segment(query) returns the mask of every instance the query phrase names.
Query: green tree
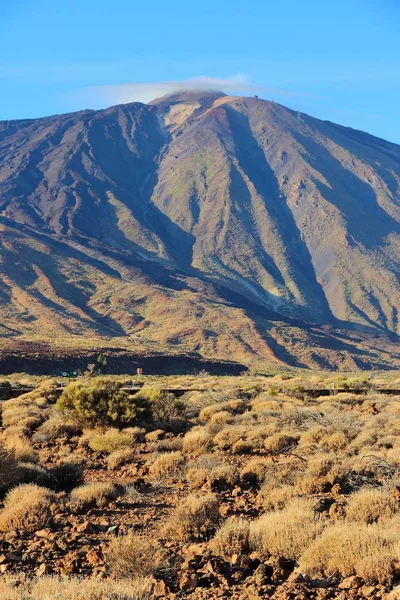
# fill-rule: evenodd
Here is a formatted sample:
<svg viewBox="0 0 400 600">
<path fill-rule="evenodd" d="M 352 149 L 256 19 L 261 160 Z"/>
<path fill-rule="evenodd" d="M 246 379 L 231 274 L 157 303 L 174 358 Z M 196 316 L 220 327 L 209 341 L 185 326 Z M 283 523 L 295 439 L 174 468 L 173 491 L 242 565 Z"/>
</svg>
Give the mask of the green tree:
<svg viewBox="0 0 400 600">
<path fill-rule="evenodd" d="M 149 414 L 149 402 L 144 398 L 129 394 L 121 389 L 121 383 L 100 377 L 93 380 L 89 386 L 77 382 L 69 385 L 63 392 L 57 403 L 60 410 L 81 423 L 90 426 L 115 426 L 120 427 L 134 424 L 139 418 Z"/>
</svg>

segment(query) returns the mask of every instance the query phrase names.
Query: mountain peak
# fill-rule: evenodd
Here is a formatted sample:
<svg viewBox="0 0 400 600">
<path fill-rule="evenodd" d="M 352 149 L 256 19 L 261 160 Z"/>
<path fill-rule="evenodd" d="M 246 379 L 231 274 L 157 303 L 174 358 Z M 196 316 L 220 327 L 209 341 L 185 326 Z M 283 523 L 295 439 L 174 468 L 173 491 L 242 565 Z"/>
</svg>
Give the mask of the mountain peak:
<svg viewBox="0 0 400 600">
<path fill-rule="evenodd" d="M 203 106 L 212 104 L 216 100 L 225 96 L 224 93 L 213 90 L 181 90 L 170 94 L 164 95 L 149 102 L 149 105 L 157 105 L 159 106 L 186 103 L 198 102 Z"/>
</svg>

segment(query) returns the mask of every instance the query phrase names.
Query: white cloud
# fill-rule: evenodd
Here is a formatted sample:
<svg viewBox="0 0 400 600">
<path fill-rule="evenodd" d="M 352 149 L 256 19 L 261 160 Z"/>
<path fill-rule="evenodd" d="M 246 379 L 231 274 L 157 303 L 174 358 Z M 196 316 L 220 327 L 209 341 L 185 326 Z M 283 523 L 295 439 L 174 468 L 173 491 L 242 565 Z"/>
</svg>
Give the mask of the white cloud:
<svg viewBox="0 0 400 600">
<path fill-rule="evenodd" d="M 91 107 L 107 106 L 132 102 L 141 102 L 145 103 L 165 95 L 184 90 L 206 90 L 221 91 L 230 94 L 246 95 L 259 93 L 261 94 L 290 93 L 262 86 L 257 86 L 250 83 L 246 75 L 239 74 L 223 78 L 203 76 L 177 81 L 131 83 L 100 86 L 93 86 L 77 90 L 78 95 L 89 103 Z"/>
</svg>

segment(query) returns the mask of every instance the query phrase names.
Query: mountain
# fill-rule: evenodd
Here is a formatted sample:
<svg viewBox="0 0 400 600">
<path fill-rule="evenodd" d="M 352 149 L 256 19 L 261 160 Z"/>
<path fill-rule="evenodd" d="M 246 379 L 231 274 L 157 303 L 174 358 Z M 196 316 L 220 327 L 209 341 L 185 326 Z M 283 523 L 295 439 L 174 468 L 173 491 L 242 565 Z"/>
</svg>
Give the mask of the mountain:
<svg viewBox="0 0 400 600">
<path fill-rule="evenodd" d="M 183 92 L 145 104 L 133 103 L 98 111 L 89 110 L 39 119 L 0 122 L 0 348 L 14 348 L 20 343 L 48 342 L 53 345 L 118 345 L 143 353 L 198 353 L 207 358 L 224 358 L 251 363 L 333 368 L 385 368 L 399 365 L 400 147 L 371 135 L 295 112 L 276 103 L 250 97 L 234 97 L 212 92 Z"/>
</svg>

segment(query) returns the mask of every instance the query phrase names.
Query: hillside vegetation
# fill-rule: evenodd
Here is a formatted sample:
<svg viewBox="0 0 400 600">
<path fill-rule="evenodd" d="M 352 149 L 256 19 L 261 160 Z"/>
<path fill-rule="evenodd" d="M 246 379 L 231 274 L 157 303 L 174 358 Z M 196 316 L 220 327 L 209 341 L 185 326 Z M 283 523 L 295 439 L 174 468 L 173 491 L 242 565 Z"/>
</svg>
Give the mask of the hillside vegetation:
<svg viewBox="0 0 400 600">
<path fill-rule="evenodd" d="M 259 598 L 360 600 L 364 598 L 395 600 L 400 576 L 399 530 L 400 522 L 400 397 L 381 393 L 378 387 L 392 389 L 399 385 L 398 372 L 370 384 L 364 374 L 357 373 L 349 377 L 326 374 L 305 377 L 290 374 L 267 377 L 213 377 L 149 378 L 138 393 L 122 390 L 123 378 L 79 379 L 58 396 L 54 381 L 43 381 L 35 391 L 1 403 L 0 464 L 1 501 L 0 510 L 0 590 L 2 600 L 99 600 L 144 600 L 170 598 L 255 600 Z M 317 390 L 331 390 L 316 399 L 310 396 Z M 187 390 L 178 397 L 165 389 L 178 389 Z"/>
<path fill-rule="evenodd" d="M 139 353 L 195 351 L 208 358 L 229 358 L 245 364 L 288 364 L 299 367 L 355 369 L 398 365 L 398 317 L 400 241 L 400 147 L 369 135 L 293 112 L 283 106 L 256 98 L 227 97 L 221 94 L 181 93 L 146 105 L 137 103 L 34 120 L 0 122 L 0 333 L 8 345 L 18 341 L 52 342 L 58 338 L 73 347 L 87 337 L 100 346 L 135 347 Z"/>
</svg>

